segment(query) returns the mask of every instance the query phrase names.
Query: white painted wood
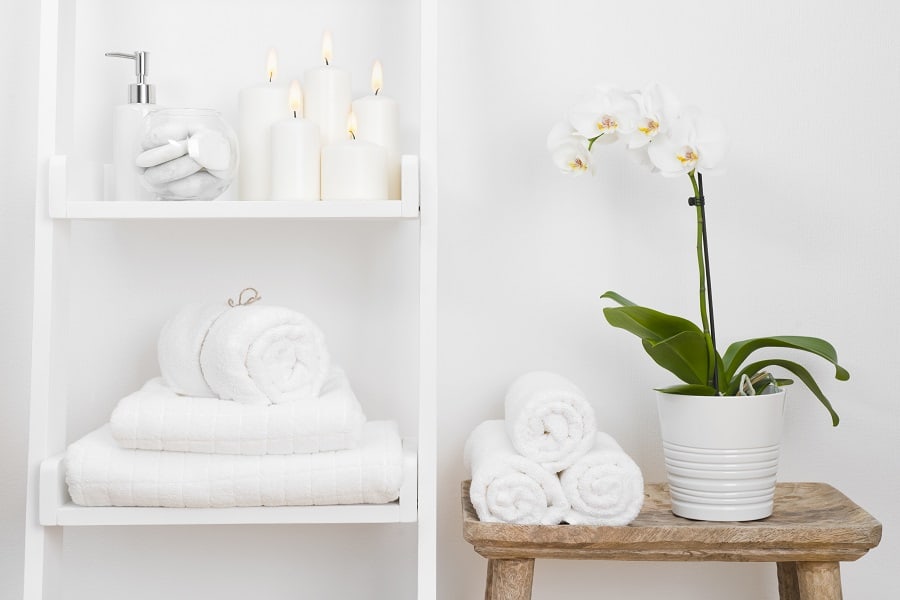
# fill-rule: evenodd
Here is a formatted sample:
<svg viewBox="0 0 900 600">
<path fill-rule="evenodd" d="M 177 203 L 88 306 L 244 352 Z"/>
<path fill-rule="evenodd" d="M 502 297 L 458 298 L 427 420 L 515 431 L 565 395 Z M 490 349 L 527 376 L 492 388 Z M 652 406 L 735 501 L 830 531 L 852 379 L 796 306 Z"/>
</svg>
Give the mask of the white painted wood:
<svg viewBox="0 0 900 600">
<path fill-rule="evenodd" d="M 211 201 L 169 201 L 165 202 L 111 201 L 106 193 L 111 183 L 106 171 L 94 173 L 99 167 L 62 155 L 51 156 L 49 170 L 49 192 L 50 214 L 55 218 L 84 219 L 140 219 L 249 218 L 314 218 L 337 219 L 380 219 L 417 218 L 419 214 L 419 189 L 418 156 L 404 154 L 401 158 L 401 199 L 372 201 L 321 201 L 317 202 L 217 200 Z"/>
<path fill-rule="evenodd" d="M 273 201 L 175 201 L 161 202 L 121 201 L 89 201 L 65 203 L 65 212 L 62 218 L 75 219 L 254 219 L 258 218 L 339 219 L 398 219 L 402 217 L 402 201 L 381 200 L 377 201 L 330 201 L 308 202 Z"/>
<path fill-rule="evenodd" d="M 420 59 L 420 151 L 421 162 L 419 166 L 421 215 L 420 221 L 419 275 L 420 279 L 419 366 L 419 510 L 418 519 L 417 596 L 419 600 L 434 600 L 437 596 L 437 338 L 437 283 L 438 199 L 437 146 L 438 125 L 437 104 L 437 63 L 438 0 L 422 0 L 420 19 L 421 54 Z"/>
<path fill-rule="evenodd" d="M 399 522 L 416 522 L 418 515 L 418 450 L 416 440 L 404 439 L 403 444 L 404 449 L 403 478 L 399 495 L 400 511 Z"/>
<path fill-rule="evenodd" d="M 61 597 L 61 567 L 63 536 L 62 530 L 48 530 L 39 524 L 40 464 L 44 457 L 61 451 L 64 446 L 65 412 L 61 384 L 65 379 L 65 366 L 60 359 L 60 345 L 65 324 L 62 311 L 51 300 L 55 292 L 54 281 L 64 266 L 68 237 L 68 224 L 51 221 L 47 207 L 50 187 L 48 157 L 52 155 L 56 140 L 57 52 L 59 6 L 57 0 L 43 0 L 41 4 L 41 33 L 39 67 L 37 158 L 37 177 L 35 211 L 34 294 L 32 357 L 25 523 L 24 579 L 23 597 L 27 600 L 55 600 Z"/>
</svg>

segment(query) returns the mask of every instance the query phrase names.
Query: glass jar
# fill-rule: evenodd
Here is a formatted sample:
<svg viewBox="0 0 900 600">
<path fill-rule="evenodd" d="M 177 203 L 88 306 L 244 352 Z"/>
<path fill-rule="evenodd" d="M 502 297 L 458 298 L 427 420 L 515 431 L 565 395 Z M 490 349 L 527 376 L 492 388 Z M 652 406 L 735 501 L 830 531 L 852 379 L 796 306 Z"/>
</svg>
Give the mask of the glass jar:
<svg viewBox="0 0 900 600">
<path fill-rule="evenodd" d="M 234 131 L 218 112 L 207 109 L 161 109 L 148 114 L 144 119 L 139 136 L 141 148 L 135 160 L 141 183 L 160 200 L 212 200 L 222 194 L 232 183 L 237 172 L 238 162 L 238 141 Z"/>
</svg>

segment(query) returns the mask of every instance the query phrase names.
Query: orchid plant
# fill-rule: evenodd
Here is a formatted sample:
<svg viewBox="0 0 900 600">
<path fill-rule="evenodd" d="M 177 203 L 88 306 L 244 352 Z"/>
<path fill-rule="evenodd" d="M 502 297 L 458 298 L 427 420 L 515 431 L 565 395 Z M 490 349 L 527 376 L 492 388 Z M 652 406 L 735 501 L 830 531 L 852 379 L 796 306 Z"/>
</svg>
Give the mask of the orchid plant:
<svg viewBox="0 0 900 600">
<path fill-rule="evenodd" d="M 793 382 L 789 379 L 775 378 L 766 371 L 772 367 L 781 367 L 801 380 L 827 409 L 836 427 L 840 418 L 809 371 L 797 362 L 781 358 L 764 358 L 747 362 L 752 353 L 765 348 L 787 348 L 817 355 L 834 366 L 836 380 L 849 380 L 849 372 L 838 364 L 836 351 L 830 343 L 820 338 L 804 336 L 777 336 L 748 339 L 732 343 L 722 356 L 717 350 L 716 345 L 702 174 L 719 168 L 726 150 L 724 129 L 720 121 L 692 107 L 683 107 L 669 90 L 658 84 L 652 84 L 639 91 L 629 91 L 613 86 L 597 86 L 585 100 L 572 107 L 564 121 L 554 126 L 548 137 L 548 148 L 555 164 L 564 173 L 574 175 L 595 172 L 599 146 L 619 144 L 637 162 L 666 177 L 688 176 L 694 193 L 688 202 L 696 211 L 696 248 L 699 279 L 700 326 L 689 320 L 636 304 L 616 292 L 609 291 L 601 296 L 619 305 L 603 309 L 608 324 L 637 335 L 650 358 L 683 382 L 660 390 L 674 394 L 711 396 L 762 393 Z"/>
</svg>

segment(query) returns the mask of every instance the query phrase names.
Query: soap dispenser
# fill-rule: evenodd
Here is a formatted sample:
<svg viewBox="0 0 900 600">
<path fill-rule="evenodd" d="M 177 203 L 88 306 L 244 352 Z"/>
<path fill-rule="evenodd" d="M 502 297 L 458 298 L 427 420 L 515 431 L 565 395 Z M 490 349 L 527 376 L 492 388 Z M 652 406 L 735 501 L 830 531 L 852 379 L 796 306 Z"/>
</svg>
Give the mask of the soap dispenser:
<svg viewBox="0 0 900 600">
<path fill-rule="evenodd" d="M 111 52 L 104 56 L 134 60 L 136 81 L 128 85 L 128 103 L 119 105 L 114 108 L 113 136 L 114 198 L 118 200 L 154 200 L 154 195 L 140 185 L 138 178 L 139 170 L 135 164 L 135 158 L 138 153 L 140 145 L 138 138 L 144 117 L 149 113 L 159 108 L 155 103 L 155 86 L 147 82 L 149 53 L 145 51 L 136 51 L 132 54 Z"/>
</svg>

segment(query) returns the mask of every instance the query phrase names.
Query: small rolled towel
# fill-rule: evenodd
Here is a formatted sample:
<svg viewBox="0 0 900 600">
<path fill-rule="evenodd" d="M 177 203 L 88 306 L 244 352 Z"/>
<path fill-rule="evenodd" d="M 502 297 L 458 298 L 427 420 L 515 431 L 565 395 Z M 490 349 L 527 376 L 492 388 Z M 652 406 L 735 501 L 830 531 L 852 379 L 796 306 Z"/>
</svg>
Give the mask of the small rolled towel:
<svg viewBox="0 0 900 600">
<path fill-rule="evenodd" d="M 317 398 L 330 369 L 330 357 L 321 331 L 308 317 L 290 309 L 256 303 L 231 307 L 222 304 L 194 304 L 186 306 L 167 322 L 161 331 L 158 342 L 158 357 L 163 379 L 167 385 L 177 393 L 189 396 L 211 397 L 251 404 L 275 404 Z"/>
<path fill-rule="evenodd" d="M 633 460 L 627 455 L 610 435 L 601 432 L 596 434 L 594 446 L 587 454 L 559 474 L 561 485 L 571 508 L 564 519 L 568 524 L 581 525 L 619 526 L 629 524 L 636 518 L 642 507 L 644 499 L 644 486 L 641 470 Z"/>
<path fill-rule="evenodd" d="M 343 371 L 335 366 L 316 399 L 268 405 L 252 405 L 214 398 L 183 396 L 172 391 L 161 378 L 152 379 L 139 390 L 120 400 L 110 418 L 112 436 L 122 448 L 203 453 L 252 455 L 277 454 L 296 454 L 348 449 L 358 446 L 366 417 Z"/>
<path fill-rule="evenodd" d="M 504 522 L 508 523 L 553 525 L 561 522 L 569 508 L 558 477 L 534 462 L 518 454 L 510 443 L 502 420 L 490 420 L 482 423 L 475 428 L 467 439 L 464 452 L 465 465 L 471 474 L 470 499 L 480 520 L 484 522 Z"/>
<path fill-rule="evenodd" d="M 551 372 L 535 371 L 523 375 L 516 379 L 508 389 L 505 399 L 505 420 L 508 434 L 514 448 L 521 454 L 555 473 L 565 469 L 591 449 L 597 429 L 594 410 L 580 389 L 565 377 Z"/>
</svg>

